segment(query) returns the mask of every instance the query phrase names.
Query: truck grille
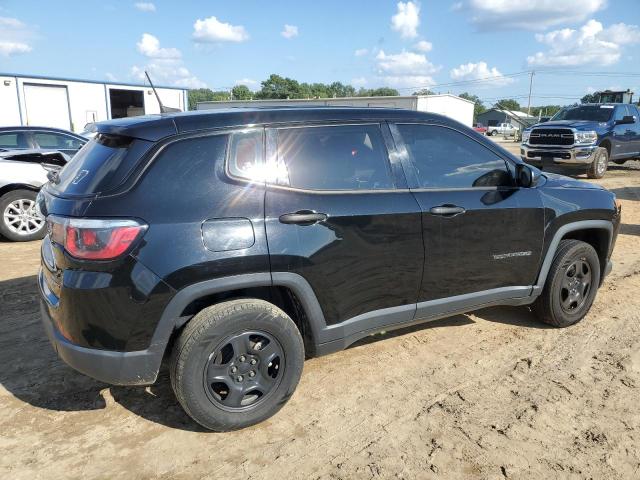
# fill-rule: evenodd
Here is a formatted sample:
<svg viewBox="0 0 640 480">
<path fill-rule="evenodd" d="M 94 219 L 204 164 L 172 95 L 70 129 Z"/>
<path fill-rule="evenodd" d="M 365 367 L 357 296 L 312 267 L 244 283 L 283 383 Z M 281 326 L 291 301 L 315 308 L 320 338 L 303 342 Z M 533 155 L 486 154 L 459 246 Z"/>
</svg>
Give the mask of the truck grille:
<svg viewBox="0 0 640 480">
<path fill-rule="evenodd" d="M 530 135 L 529 144 L 534 145 L 564 145 L 569 146 L 574 144 L 574 133 L 569 129 L 538 128 L 533 130 Z"/>
</svg>

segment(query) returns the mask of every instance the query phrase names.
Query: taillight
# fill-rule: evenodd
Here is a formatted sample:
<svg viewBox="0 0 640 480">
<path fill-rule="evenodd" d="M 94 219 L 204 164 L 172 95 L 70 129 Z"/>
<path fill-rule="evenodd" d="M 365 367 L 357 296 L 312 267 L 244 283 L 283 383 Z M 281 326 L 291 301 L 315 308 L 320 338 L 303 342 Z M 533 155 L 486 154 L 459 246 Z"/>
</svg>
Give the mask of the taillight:
<svg viewBox="0 0 640 480">
<path fill-rule="evenodd" d="M 49 216 L 47 220 L 50 226 L 50 235 L 52 241 L 63 246 L 68 253 L 75 258 L 87 260 L 112 260 L 126 253 L 143 234 L 148 226 L 133 219 L 86 219 L 66 218 L 54 216 Z"/>
</svg>

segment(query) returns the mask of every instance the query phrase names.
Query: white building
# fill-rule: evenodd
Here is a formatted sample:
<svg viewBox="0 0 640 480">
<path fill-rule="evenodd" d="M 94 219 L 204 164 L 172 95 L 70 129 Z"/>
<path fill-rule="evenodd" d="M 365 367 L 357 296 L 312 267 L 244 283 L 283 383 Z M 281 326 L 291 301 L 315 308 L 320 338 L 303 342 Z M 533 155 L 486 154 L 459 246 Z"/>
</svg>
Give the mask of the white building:
<svg viewBox="0 0 640 480">
<path fill-rule="evenodd" d="M 0 126 L 15 126 L 22 125 L 55 127 L 80 132 L 87 123 L 123 117 L 157 113 L 161 112 L 158 102 L 150 86 L 130 84 L 21 75 L 0 73 Z M 156 87 L 164 106 L 176 108 L 184 112 L 188 108 L 187 89 L 172 87 Z"/>
<path fill-rule="evenodd" d="M 454 119 L 468 126 L 472 126 L 474 110 L 474 103 L 470 101 L 451 94 L 436 94 L 432 95 L 394 96 L 372 97 L 352 97 L 317 99 L 292 99 L 276 100 L 218 101 L 200 102 L 196 105 L 198 110 L 202 110 L 235 107 L 273 106 L 289 106 L 293 105 L 308 106 L 345 106 L 391 108 L 399 108 L 441 114 Z"/>
</svg>

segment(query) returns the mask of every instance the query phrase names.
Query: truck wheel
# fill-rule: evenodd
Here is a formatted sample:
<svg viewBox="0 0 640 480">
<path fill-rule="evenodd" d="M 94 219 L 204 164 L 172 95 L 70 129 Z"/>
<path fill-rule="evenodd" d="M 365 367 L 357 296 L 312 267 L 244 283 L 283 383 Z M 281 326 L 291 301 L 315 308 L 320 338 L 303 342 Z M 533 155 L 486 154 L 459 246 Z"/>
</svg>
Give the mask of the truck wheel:
<svg viewBox="0 0 640 480">
<path fill-rule="evenodd" d="M 45 232 L 45 220 L 36 211 L 36 205 L 35 200 L 38 193 L 30 190 L 19 189 L 11 191 L 0 197 L 0 234 L 9 240 L 14 241 L 29 241 L 42 239 Z"/>
<path fill-rule="evenodd" d="M 594 160 L 587 170 L 587 174 L 588 178 L 598 179 L 603 177 L 607 171 L 609 158 L 608 157 L 608 153 L 605 148 L 599 147 L 596 152 Z"/>
<path fill-rule="evenodd" d="M 174 345 L 170 368 L 171 383 L 176 396 L 188 415 L 205 428 L 216 431 L 227 431 L 239 429 L 258 423 L 274 415 L 292 395 L 300 379 L 304 361 L 304 349 L 302 337 L 294 322 L 280 309 L 266 301 L 255 299 L 240 299 L 225 302 L 203 309 L 186 326 Z"/>
<path fill-rule="evenodd" d="M 543 291 L 532 307 L 540 320 L 556 327 L 567 327 L 580 321 L 588 312 L 596 295 L 600 280 L 600 265 L 598 257 L 593 247 L 585 242 L 574 240 L 562 240 L 559 245 L 547 277 Z"/>
</svg>

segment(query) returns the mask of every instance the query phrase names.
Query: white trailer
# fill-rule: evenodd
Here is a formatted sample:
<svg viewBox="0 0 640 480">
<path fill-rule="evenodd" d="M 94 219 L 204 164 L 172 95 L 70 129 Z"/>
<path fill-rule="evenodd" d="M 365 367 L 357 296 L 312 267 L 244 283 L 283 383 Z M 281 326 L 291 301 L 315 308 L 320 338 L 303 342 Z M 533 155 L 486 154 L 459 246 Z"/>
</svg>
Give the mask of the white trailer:
<svg viewBox="0 0 640 480">
<path fill-rule="evenodd" d="M 130 84 L 11 74 L 0 74 L 0 126 L 18 126 L 22 125 L 56 127 L 81 132 L 86 124 L 110 119 L 157 113 L 161 112 L 158 102 L 150 86 Z M 171 107 L 184 111 L 188 109 L 187 89 L 174 87 L 156 87 L 164 106 Z"/>
<path fill-rule="evenodd" d="M 217 109 L 235 107 L 276 106 L 290 106 L 294 105 L 307 106 L 344 106 L 390 108 L 398 108 L 442 114 L 458 121 L 470 127 L 472 126 L 474 110 L 474 103 L 470 101 L 451 94 L 436 94 L 432 95 L 394 96 L 370 97 L 352 97 L 317 99 L 254 100 L 218 101 L 198 102 L 197 110 Z"/>
</svg>

